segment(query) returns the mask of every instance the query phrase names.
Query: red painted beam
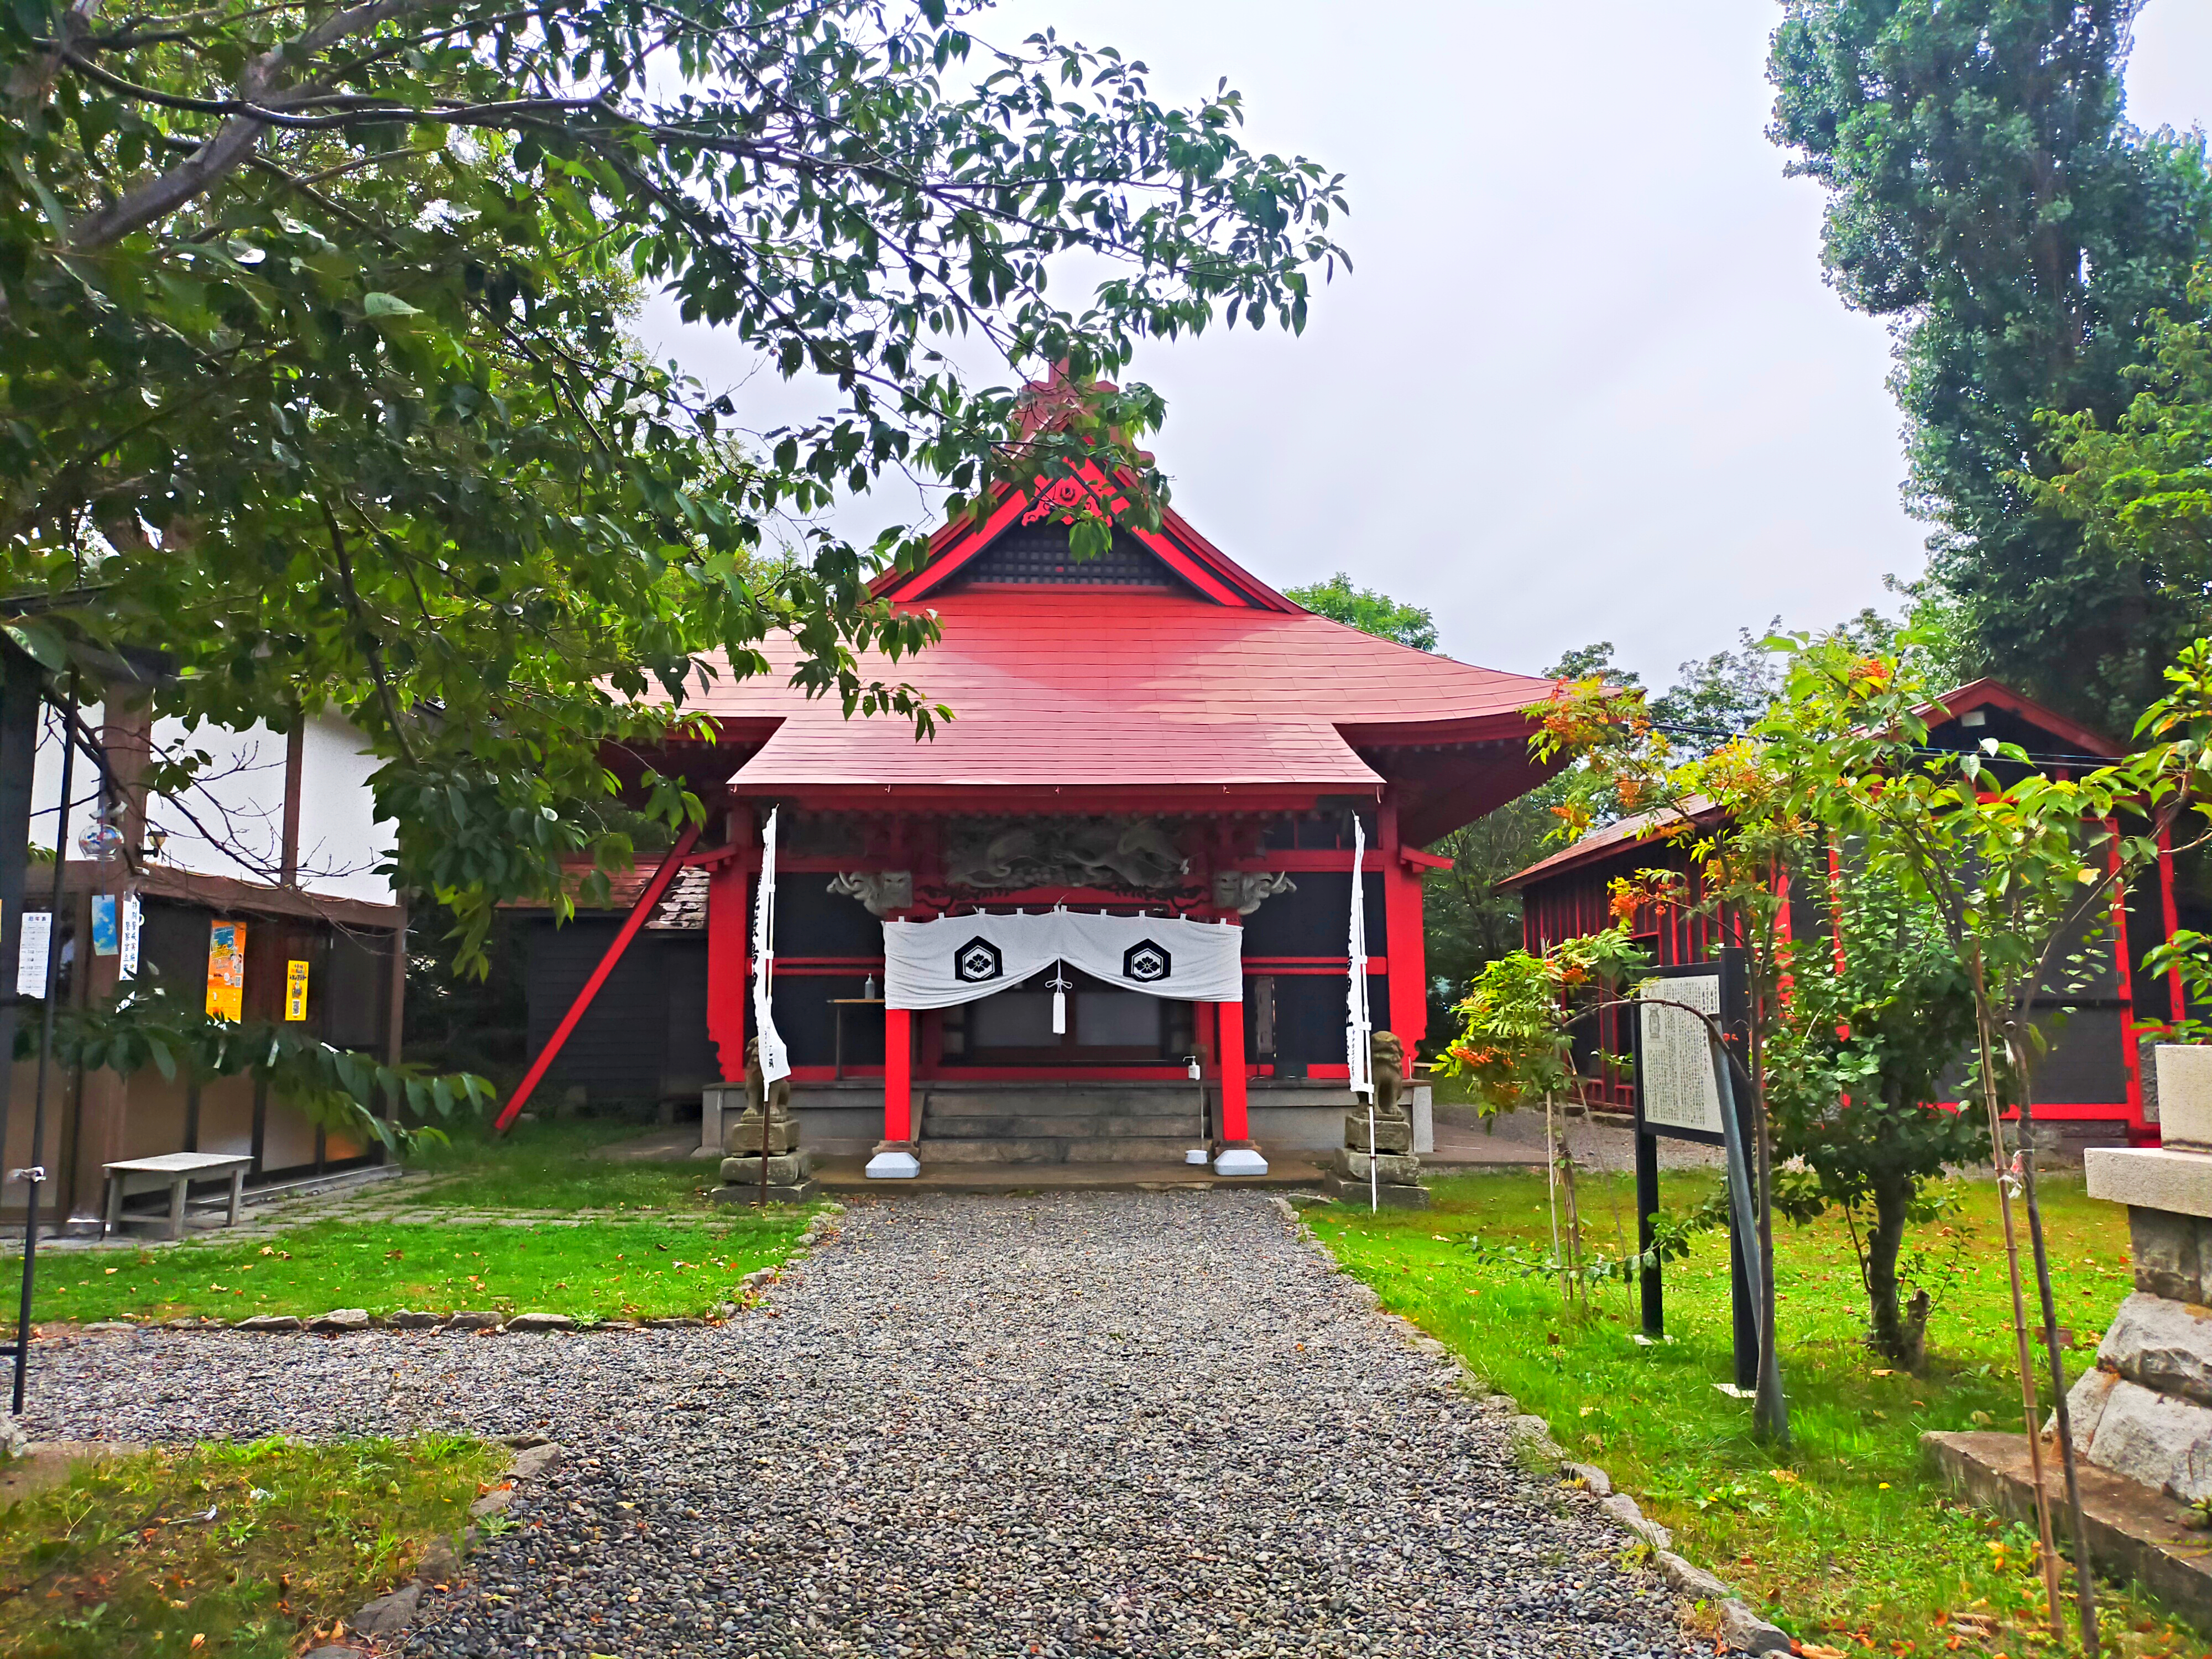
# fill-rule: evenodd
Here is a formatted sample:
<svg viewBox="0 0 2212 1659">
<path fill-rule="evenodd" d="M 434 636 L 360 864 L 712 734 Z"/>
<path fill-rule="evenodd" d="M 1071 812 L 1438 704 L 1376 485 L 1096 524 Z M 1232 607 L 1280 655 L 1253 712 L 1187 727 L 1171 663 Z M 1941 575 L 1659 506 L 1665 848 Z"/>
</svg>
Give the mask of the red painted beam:
<svg viewBox="0 0 2212 1659">
<path fill-rule="evenodd" d="M 661 863 L 614 939 L 494 1125 L 496 1131 L 506 1131 L 529 1099 L 597 994 L 663 896 L 698 837 L 699 825 L 688 828 Z"/>
</svg>

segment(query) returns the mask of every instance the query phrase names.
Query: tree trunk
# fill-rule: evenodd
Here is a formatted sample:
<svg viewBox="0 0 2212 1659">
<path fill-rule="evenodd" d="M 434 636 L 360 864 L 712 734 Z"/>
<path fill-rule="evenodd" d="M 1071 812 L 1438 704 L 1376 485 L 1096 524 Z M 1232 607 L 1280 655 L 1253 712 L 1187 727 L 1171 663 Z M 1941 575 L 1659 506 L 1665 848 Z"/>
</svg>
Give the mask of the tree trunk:
<svg viewBox="0 0 2212 1659">
<path fill-rule="evenodd" d="M 1900 1307 L 1898 1266 L 1912 1195 L 1911 1183 L 1897 1179 L 1879 1179 L 1874 1185 L 1875 1220 L 1869 1234 L 1867 1250 L 1867 1285 L 1870 1308 L 1870 1343 L 1887 1360 L 1906 1369 L 1917 1369 L 1923 1356 L 1929 1305 L 1925 1292 L 1914 1296 L 1909 1307 Z"/>
</svg>

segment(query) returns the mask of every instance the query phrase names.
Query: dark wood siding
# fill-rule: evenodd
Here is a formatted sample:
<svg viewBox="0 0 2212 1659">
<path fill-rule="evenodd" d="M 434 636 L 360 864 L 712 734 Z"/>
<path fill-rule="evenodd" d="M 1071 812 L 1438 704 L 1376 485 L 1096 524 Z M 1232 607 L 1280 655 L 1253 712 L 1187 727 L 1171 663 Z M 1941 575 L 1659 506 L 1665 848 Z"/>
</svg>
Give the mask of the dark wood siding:
<svg viewBox="0 0 2212 1659">
<path fill-rule="evenodd" d="M 652 1102 L 694 1095 L 710 1073 L 711 1051 L 705 1033 L 706 945 L 703 933 L 646 933 L 639 935 L 607 980 L 549 1072 L 544 1086 L 556 1091 L 581 1085 L 593 1102 Z M 558 928 L 549 920 L 532 922 L 526 951 L 531 1054 L 540 1052 L 621 927 L 618 919 L 586 915 Z"/>
</svg>

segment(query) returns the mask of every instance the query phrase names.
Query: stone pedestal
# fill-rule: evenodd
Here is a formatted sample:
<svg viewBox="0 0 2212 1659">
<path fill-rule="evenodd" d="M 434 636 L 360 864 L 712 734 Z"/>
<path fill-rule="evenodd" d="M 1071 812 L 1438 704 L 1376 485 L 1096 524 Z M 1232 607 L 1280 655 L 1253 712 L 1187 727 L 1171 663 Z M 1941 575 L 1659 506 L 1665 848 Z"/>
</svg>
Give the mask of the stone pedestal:
<svg viewBox="0 0 2212 1659">
<path fill-rule="evenodd" d="M 2112 1316 L 2098 1351 L 2096 1367 L 2080 1377 L 2068 1396 L 2075 1450 L 2093 1464 L 2187 1504 L 2212 1497 L 2212 1048 L 2158 1045 L 2154 1051 L 2163 1145 L 2160 1148 L 2089 1148 L 2084 1157 L 2088 1194 L 2127 1206 L 2136 1288 Z"/>
<path fill-rule="evenodd" d="M 799 1146 L 796 1121 L 787 1115 L 770 1117 L 764 1133 L 760 1114 L 747 1112 L 729 1122 L 720 1149 L 724 1156 L 734 1158 L 750 1158 L 757 1159 L 764 1150 L 770 1157 L 793 1152 Z"/>
<path fill-rule="evenodd" d="M 737 1203 L 761 1201 L 764 1140 L 767 1152 L 767 1202 L 799 1203 L 813 1198 L 819 1188 L 812 1175 L 811 1155 L 799 1146 L 797 1122 L 787 1113 L 772 1113 L 764 1127 L 760 1112 L 747 1111 L 729 1121 L 722 1139 L 721 1185 L 712 1195 L 717 1202 Z"/>
<path fill-rule="evenodd" d="M 915 1154 L 914 1143 L 885 1141 L 878 1143 L 863 1174 L 869 1179 L 915 1179 L 921 1175 L 921 1164 Z"/>
<path fill-rule="evenodd" d="M 1358 1110 L 1346 1115 L 1344 1145 L 1326 1163 L 1324 1183 L 1341 1202 L 1364 1202 L 1371 1194 L 1381 1205 L 1395 1207 L 1425 1208 L 1431 1200 L 1429 1192 L 1419 1182 L 1419 1158 L 1413 1152 L 1414 1127 L 1408 1115 L 1376 1116 L 1370 1135 L 1368 1113 Z"/>
</svg>

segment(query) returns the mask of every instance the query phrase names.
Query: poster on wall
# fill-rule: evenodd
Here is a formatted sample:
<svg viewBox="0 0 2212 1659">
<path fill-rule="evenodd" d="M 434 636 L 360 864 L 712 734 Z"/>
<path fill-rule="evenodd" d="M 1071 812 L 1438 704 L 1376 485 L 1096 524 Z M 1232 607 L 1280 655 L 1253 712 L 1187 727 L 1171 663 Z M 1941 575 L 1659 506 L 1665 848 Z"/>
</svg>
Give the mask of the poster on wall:
<svg viewBox="0 0 2212 1659">
<path fill-rule="evenodd" d="M 307 993 L 309 964 L 306 960 L 292 959 L 286 965 L 284 1019 L 289 1022 L 301 1022 L 307 1018 Z"/>
<path fill-rule="evenodd" d="M 18 996 L 44 998 L 46 989 L 52 914 L 45 911 L 25 911 L 21 920 L 15 989 Z"/>
<path fill-rule="evenodd" d="M 120 947 L 119 903 L 115 895 L 94 895 L 91 901 L 91 932 L 94 957 L 111 957 L 118 955 Z"/>
<path fill-rule="evenodd" d="M 119 976 L 126 980 L 133 978 L 137 975 L 140 960 L 140 942 L 143 921 L 143 907 L 139 896 L 133 892 L 124 896 L 121 903 Z"/>
<path fill-rule="evenodd" d="M 235 1023 L 241 1020 L 246 926 L 244 922 L 218 921 L 211 923 L 207 973 L 206 1012 L 208 1017 Z"/>
</svg>

